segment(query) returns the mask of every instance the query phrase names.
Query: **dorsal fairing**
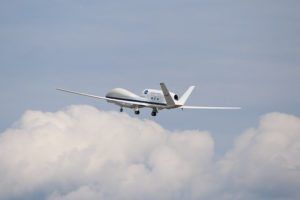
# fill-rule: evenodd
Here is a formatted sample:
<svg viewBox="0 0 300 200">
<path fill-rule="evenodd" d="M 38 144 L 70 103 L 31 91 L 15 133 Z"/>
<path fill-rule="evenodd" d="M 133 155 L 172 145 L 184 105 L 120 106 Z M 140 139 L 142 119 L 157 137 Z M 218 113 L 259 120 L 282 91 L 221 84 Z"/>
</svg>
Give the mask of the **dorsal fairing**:
<svg viewBox="0 0 300 200">
<path fill-rule="evenodd" d="M 140 97 L 132 92 L 122 88 L 115 88 L 113 89 L 106 94 L 106 97 L 122 98 L 131 98 L 129 99 L 136 98 L 140 98 Z"/>
</svg>

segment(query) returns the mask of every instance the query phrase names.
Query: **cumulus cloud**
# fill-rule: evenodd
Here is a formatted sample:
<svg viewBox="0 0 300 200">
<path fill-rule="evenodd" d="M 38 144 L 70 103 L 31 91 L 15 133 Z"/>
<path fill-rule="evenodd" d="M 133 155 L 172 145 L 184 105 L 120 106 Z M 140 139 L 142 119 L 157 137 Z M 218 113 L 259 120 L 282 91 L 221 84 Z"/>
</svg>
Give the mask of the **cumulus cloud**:
<svg viewBox="0 0 300 200">
<path fill-rule="evenodd" d="M 24 199 L 33 198 L 55 200 L 80 199 L 197 199 L 201 198 L 220 199 L 238 199 L 295 198 L 299 197 L 300 173 L 300 121 L 299 117 L 278 113 L 271 113 L 262 117 L 259 127 L 251 129 L 240 135 L 233 148 L 217 161 L 214 157 L 214 141 L 208 132 L 194 130 L 188 131 L 168 131 L 153 121 L 136 119 L 124 114 L 100 111 L 90 106 L 71 106 L 63 110 L 54 113 L 35 111 L 27 111 L 19 121 L 0 135 L 0 199 Z"/>
<path fill-rule="evenodd" d="M 290 198 L 293 199 L 299 199 L 300 195 L 300 122 L 300 118 L 290 115 L 278 113 L 271 113 L 262 117 L 258 128 L 248 130 L 238 138 L 235 143 L 235 147 L 221 160 L 219 164 L 221 173 L 227 178 L 224 180 L 230 183 L 230 190 L 236 191 L 234 192 L 244 199 L 250 197 L 256 198 L 261 197 L 264 199 L 268 198 L 272 199 L 276 197 L 284 199 Z"/>
</svg>

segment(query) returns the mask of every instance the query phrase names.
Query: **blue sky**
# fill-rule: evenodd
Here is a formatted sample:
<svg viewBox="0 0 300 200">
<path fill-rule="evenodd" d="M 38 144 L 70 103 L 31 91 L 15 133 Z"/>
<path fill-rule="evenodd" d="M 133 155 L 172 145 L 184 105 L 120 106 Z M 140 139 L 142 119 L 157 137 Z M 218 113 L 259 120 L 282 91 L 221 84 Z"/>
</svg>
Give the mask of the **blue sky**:
<svg viewBox="0 0 300 200">
<path fill-rule="evenodd" d="M 211 131 L 216 141 L 216 149 L 220 154 L 231 145 L 234 137 L 243 130 L 258 123 L 260 115 L 275 111 L 299 115 L 300 83 L 300 50 L 299 1 L 293 1 L 137 1 L 33 1 L 2 1 L 0 3 L 0 86 L 1 90 L 0 107 L 0 130 L 6 130 L 25 110 L 32 109 L 47 111 L 55 111 L 71 104 L 89 104 L 105 110 L 119 110 L 115 106 L 90 99 L 63 94 L 55 91 L 56 86 L 103 95 L 109 90 L 115 87 L 125 87 L 139 94 L 144 88 L 157 88 L 162 80 L 173 90 L 181 94 L 189 85 L 197 85 L 196 89 L 188 103 L 192 105 L 214 105 L 243 106 L 243 111 L 162 111 L 155 120 L 164 127 L 172 130 L 195 129 Z M 143 110 L 140 118 L 150 118 L 150 110 Z"/>
<path fill-rule="evenodd" d="M 7 199 L 148 199 L 298 199 L 299 195 L 300 93 L 300 2 L 296 0 L 253 0 L 245 1 L 187 0 L 143 1 L 137 0 L 117 1 L 43 0 L 0 0 L 0 199 Z M 243 110 L 235 111 L 191 110 L 175 110 L 161 111 L 156 118 L 151 117 L 149 109 L 143 109 L 140 116 L 135 116 L 132 110 L 125 110 L 129 115 L 119 114 L 117 106 L 93 99 L 65 94 L 54 89 L 60 87 L 104 96 L 111 88 L 122 87 L 138 94 L 145 88 L 159 88 L 159 82 L 165 82 L 170 90 L 182 94 L 191 84 L 197 87 L 188 101 L 188 105 L 241 106 Z"/>
</svg>

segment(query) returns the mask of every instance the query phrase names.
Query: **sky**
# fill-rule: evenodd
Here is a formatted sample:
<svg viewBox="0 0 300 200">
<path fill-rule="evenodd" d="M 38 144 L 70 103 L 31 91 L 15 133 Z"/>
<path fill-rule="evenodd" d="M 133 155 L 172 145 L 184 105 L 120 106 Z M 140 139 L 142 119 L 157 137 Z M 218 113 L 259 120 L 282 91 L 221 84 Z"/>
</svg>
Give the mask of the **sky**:
<svg viewBox="0 0 300 200">
<path fill-rule="evenodd" d="M 105 95 L 111 88 L 122 87 L 138 94 L 145 88 L 159 88 L 159 82 L 165 82 L 169 89 L 181 95 L 190 85 L 195 85 L 196 89 L 187 103 L 191 105 L 234 106 L 242 106 L 242 111 L 224 111 L 174 110 L 162 111 L 154 118 L 150 116 L 151 110 L 143 109 L 140 116 L 135 116 L 132 110 L 125 110 L 124 117 L 130 117 L 127 121 L 143 123 L 150 121 L 165 130 L 164 137 L 177 132 L 184 134 L 189 130 L 201 134 L 205 131 L 213 145 L 206 150 L 212 154 L 207 157 L 217 161 L 207 162 L 216 167 L 231 151 L 236 152 L 235 143 L 250 129 L 259 129 L 265 116 L 275 112 L 279 115 L 298 117 L 300 113 L 300 24 L 299 1 L 294 0 L 213 1 L 209 0 L 197 1 L 180 1 L 176 0 L 156 1 L 108 1 L 52 0 L 44 1 L 30 0 L 26 1 L 0 0 L 0 129 L 0 136 L 10 134 L 9 129 L 24 129 L 17 123 L 27 116 L 25 111 L 47 113 L 65 112 L 69 105 L 90 105 L 87 110 L 96 108 L 110 117 L 110 112 L 120 110 L 116 106 L 92 99 L 60 93 L 54 89 L 59 87 L 86 92 L 98 95 Z M 102 195 L 107 199 L 108 191 L 101 192 L 83 184 L 76 188 L 71 179 L 67 181 L 64 189 L 52 192 L 62 186 L 53 180 L 42 179 L 44 185 L 40 188 L 34 185 L 29 189 L 22 192 L 1 193 L 8 199 L 29 199 L 36 195 L 46 198 L 67 198 L 68 192 L 74 191 L 97 191 L 96 198 Z M 208 191 L 193 195 L 183 188 L 190 189 L 194 184 L 173 187 L 172 192 L 176 191 L 188 200 L 204 195 L 211 195 Z M 252 188 L 250 183 L 241 189 L 216 186 L 212 180 L 212 192 L 217 187 L 224 191 L 260 191 L 261 188 Z M 22 138 L 4 140 L 0 137 L 1 144 L 5 145 L 14 142 L 22 142 Z M 245 195 L 232 192 L 226 196 L 215 196 L 214 198 L 230 199 L 231 195 Z M 2 157 L 0 163 L 10 163 L 7 157 Z M 79 183 L 93 181 L 88 179 L 73 180 Z M 287 153 L 293 159 L 290 163 L 299 163 L 298 159 Z M 130 198 L 144 196 L 147 192 L 127 197 Z M 102 185 L 109 187 L 105 182 L 98 182 L 96 188 Z M 269 199 L 270 191 L 261 190 Z M 14 168 L 0 171 L 13 173 Z M 202 166 L 202 161 L 192 166 L 197 167 Z M 288 182 L 279 178 L 278 184 Z M 249 200 L 258 196 L 246 195 Z M 24 131 L 29 133 L 29 138 L 35 134 L 30 131 Z M 34 126 L 32 122 L 28 122 L 28 127 Z M 234 159 L 240 161 L 240 154 Z M 163 142 L 164 146 L 169 146 L 168 142 Z M 156 148 L 149 147 L 152 153 Z M 46 184 L 52 185 L 52 191 Z M 215 177 L 215 172 L 208 175 Z M 103 151 L 94 150 L 97 154 Z M 88 122 L 91 118 L 83 118 Z M 283 120 L 283 124 L 290 123 Z M 155 178 L 150 181 L 159 181 Z M 264 135 L 264 131 L 258 132 Z M 108 134 L 108 130 L 103 131 Z M 95 171 L 101 173 L 105 171 Z"/>
</svg>

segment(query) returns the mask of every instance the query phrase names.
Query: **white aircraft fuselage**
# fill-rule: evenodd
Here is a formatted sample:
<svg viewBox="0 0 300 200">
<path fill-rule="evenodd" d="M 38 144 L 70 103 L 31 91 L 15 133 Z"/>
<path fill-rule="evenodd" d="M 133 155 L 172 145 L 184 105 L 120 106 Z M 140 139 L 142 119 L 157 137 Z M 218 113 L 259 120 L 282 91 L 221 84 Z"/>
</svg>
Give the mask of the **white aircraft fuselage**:
<svg viewBox="0 0 300 200">
<path fill-rule="evenodd" d="M 106 94 L 106 97 L 112 99 L 129 101 L 133 103 L 146 103 L 150 105 L 147 107 L 162 109 L 166 108 L 170 109 L 171 107 L 167 105 L 167 103 L 161 90 L 151 89 L 144 89 L 141 95 L 134 94 L 134 93 L 122 88 L 115 88 Z M 137 106 L 136 104 L 127 103 L 123 102 L 118 102 L 110 100 L 107 100 L 108 102 L 116 104 L 122 107 L 133 108 L 139 107 L 140 108 L 145 107 L 145 105 L 141 105 Z M 172 97 L 175 102 L 178 101 L 178 95 L 172 92 L 170 92 L 170 93 Z M 181 105 L 175 105 L 175 106 L 171 108 L 178 107 Z"/>
<path fill-rule="evenodd" d="M 124 107 L 134 109 L 135 115 L 140 113 L 139 109 L 145 107 L 151 108 L 152 110 L 151 115 L 155 117 L 158 112 L 158 110 L 179 108 L 184 109 L 241 109 L 238 107 L 218 107 L 196 106 L 186 106 L 185 103 L 195 87 L 196 86 L 190 86 L 186 91 L 181 97 L 174 93 L 169 91 L 164 83 L 160 83 L 161 90 L 151 89 L 144 89 L 141 95 L 134 94 L 134 93 L 122 88 L 117 88 L 113 89 L 107 93 L 105 97 L 84 93 L 69 90 L 58 88 L 57 90 L 61 91 L 94 98 L 106 100 L 107 102 L 116 104 L 116 105 L 120 106 L 120 112 L 122 112 Z"/>
</svg>

